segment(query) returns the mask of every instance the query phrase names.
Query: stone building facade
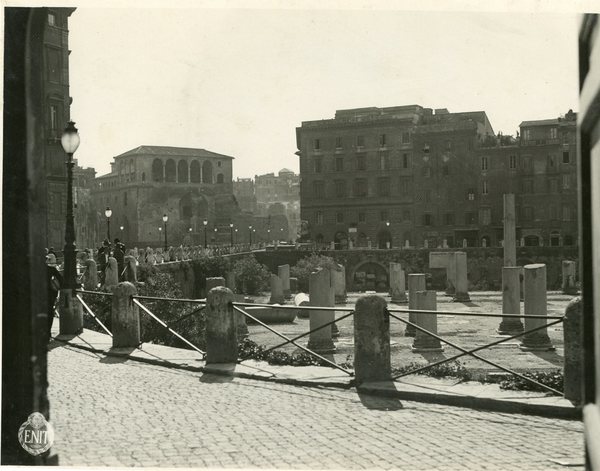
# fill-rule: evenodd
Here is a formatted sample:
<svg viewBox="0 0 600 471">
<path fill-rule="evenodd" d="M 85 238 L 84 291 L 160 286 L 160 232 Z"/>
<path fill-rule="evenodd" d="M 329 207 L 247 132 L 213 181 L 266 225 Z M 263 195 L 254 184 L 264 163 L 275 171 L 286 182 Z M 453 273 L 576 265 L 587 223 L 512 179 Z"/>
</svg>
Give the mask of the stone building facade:
<svg viewBox="0 0 600 471">
<path fill-rule="evenodd" d="M 205 230 L 208 244 L 228 244 L 235 229 L 229 226 L 233 224 L 240 234 L 246 234 L 247 230 L 239 231 L 252 223 L 252 216 L 242 214 L 233 194 L 232 175 L 233 157 L 201 149 L 143 145 L 115 157 L 111 165 L 111 173 L 96 178 L 92 194 L 96 206 L 103 214 L 106 207 L 110 207 L 113 213 L 110 220 L 111 238 L 119 237 L 129 246 L 162 246 L 164 242 L 164 231 L 163 214 L 167 215 L 167 245 L 178 245 L 184 243 L 203 244 Z M 203 223 L 204 219 L 208 222 L 206 227 Z"/>
<path fill-rule="evenodd" d="M 503 194 L 511 192 L 516 194 L 517 217 L 517 237 L 523 245 L 572 245 L 577 241 L 575 162 L 575 114 L 570 112 L 558 119 L 523 122 L 518 137 L 495 135 L 485 112 L 450 113 L 445 109 L 434 110 L 413 105 L 385 108 L 367 108 L 337 111 L 334 119 L 304 122 L 296 130 L 301 179 L 301 212 L 309 240 L 343 249 L 349 246 L 396 247 L 459 247 L 500 246 L 502 238 Z"/>
<path fill-rule="evenodd" d="M 233 183 L 233 193 L 242 211 L 245 211 L 253 214 L 256 213 L 257 207 L 257 201 L 256 199 L 254 181 L 250 178 L 238 178 Z"/>
<path fill-rule="evenodd" d="M 43 36 L 43 50 L 44 84 L 43 88 L 44 118 L 44 151 L 47 188 L 47 247 L 53 247 L 60 252 L 64 246 L 64 242 L 67 199 L 67 179 L 65 162 L 66 157 L 60 141 L 62 133 L 70 118 L 69 71 L 68 20 L 75 8 L 49 8 Z"/>
</svg>

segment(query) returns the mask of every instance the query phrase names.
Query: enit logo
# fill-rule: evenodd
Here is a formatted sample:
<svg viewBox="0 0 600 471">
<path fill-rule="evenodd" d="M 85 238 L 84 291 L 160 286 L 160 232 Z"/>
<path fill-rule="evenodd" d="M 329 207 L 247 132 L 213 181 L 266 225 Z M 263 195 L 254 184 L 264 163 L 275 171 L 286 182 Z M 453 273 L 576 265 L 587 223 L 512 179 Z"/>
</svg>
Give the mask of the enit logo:
<svg viewBox="0 0 600 471">
<path fill-rule="evenodd" d="M 18 438 L 20 443 L 23 448 L 32 455 L 37 456 L 47 451 L 52 446 L 54 439 L 54 431 L 52 425 L 46 421 L 45 417 L 40 412 L 35 412 L 30 414 L 26 422 L 19 427 Z"/>
</svg>

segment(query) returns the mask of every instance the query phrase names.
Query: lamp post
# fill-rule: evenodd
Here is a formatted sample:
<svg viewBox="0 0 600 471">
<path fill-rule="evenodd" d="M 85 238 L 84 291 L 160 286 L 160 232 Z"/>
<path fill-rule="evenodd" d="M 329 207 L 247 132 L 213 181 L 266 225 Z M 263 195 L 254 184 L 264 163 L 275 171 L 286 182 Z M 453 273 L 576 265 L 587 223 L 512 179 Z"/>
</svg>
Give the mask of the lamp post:
<svg viewBox="0 0 600 471">
<path fill-rule="evenodd" d="M 252 246 L 252 225 L 250 225 L 248 226 L 249 232 L 249 239 L 250 249 Z"/>
<path fill-rule="evenodd" d="M 207 219 L 205 219 L 203 220 L 204 230 L 204 247 L 206 250 L 207 246 L 207 227 L 208 223 Z"/>
<path fill-rule="evenodd" d="M 164 247 L 165 253 L 168 249 L 167 244 L 167 225 L 168 217 L 165 213 L 162 218 L 164 225 Z"/>
<path fill-rule="evenodd" d="M 120 239 L 123 244 L 124 242 L 124 227 L 122 224 L 120 227 Z"/>
<path fill-rule="evenodd" d="M 217 241 L 218 237 L 218 228 L 216 227 L 214 228 L 215 236 L 214 234 L 215 245 L 218 245 Z"/>
<path fill-rule="evenodd" d="M 268 235 L 267 239 L 267 243 L 270 243 L 271 242 L 271 238 L 270 234 L 271 230 L 270 227 L 268 230 L 267 228 Z"/>
<path fill-rule="evenodd" d="M 162 227 L 159 226 L 158 228 L 159 234 L 159 244 L 160 246 L 161 239 Z"/>
<path fill-rule="evenodd" d="M 69 121 L 61 138 L 61 144 L 68 157 L 66 164 L 67 168 L 67 205 L 65 235 L 64 260 L 64 274 L 65 288 L 72 290 L 77 288 L 76 277 L 75 236 L 73 205 L 73 170 L 74 164 L 73 159 L 73 155 L 80 143 L 80 138 L 74 122 Z"/>
<path fill-rule="evenodd" d="M 230 246 L 233 247 L 233 223 L 231 223 L 229 224 L 230 230 Z"/>
<path fill-rule="evenodd" d="M 111 237 L 110 236 L 110 218 L 112 214 L 112 211 L 110 207 L 106 207 L 105 211 L 105 215 L 107 222 L 107 238 L 110 244 Z"/>
<path fill-rule="evenodd" d="M 190 245 L 192 245 L 193 247 L 194 244 L 192 232 L 192 228 L 191 226 L 188 230 L 190 234 L 189 233 L 190 237 Z"/>
<path fill-rule="evenodd" d="M 235 242 L 237 245 L 238 241 L 238 228 L 235 228 Z"/>
<path fill-rule="evenodd" d="M 391 243 L 392 239 L 391 237 L 391 233 L 388 232 L 388 233 L 390 236 L 390 237 L 389 241 L 386 241 L 387 248 L 390 249 L 391 249 Z M 390 222 L 391 221 L 386 221 L 386 226 L 389 232 Z"/>
</svg>

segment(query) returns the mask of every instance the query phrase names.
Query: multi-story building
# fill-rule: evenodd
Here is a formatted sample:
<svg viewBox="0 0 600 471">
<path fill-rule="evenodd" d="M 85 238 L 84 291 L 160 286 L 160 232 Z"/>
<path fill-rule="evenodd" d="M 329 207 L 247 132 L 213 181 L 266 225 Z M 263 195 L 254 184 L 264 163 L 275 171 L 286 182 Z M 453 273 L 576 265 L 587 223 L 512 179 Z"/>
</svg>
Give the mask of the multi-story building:
<svg viewBox="0 0 600 471">
<path fill-rule="evenodd" d="M 60 251 L 65 244 L 64 237 L 66 215 L 67 189 L 67 181 L 65 161 L 66 157 L 60 141 L 63 130 L 70 118 L 69 73 L 68 24 L 68 19 L 76 8 L 49 8 L 43 36 L 43 48 L 44 86 L 42 92 L 44 107 L 44 127 L 45 131 L 43 153 L 44 151 L 47 186 L 47 246 Z"/>
<path fill-rule="evenodd" d="M 517 209 L 517 236 L 523 245 L 570 245 L 576 242 L 575 141 L 575 115 L 571 111 L 563 118 L 522 123 L 520 139 L 495 134 L 485 112 L 450 113 L 445 109 L 433 110 L 413 105 L 387 108 L 367 108 L 337 111 L 334 119 L 304 122 L 297 129 L 297 143 L 300 160 L 302 219 L 308 227 L 308 238 L 319 243 L 334 244 L 339 249 L 351 245 L 381 247 L 433 247 L 500 246 L 502 238 L 503 193 L 515 193 Z"/>
<path fill-rule="evenodd" d="M 99 234 L 99 213 L 92 199 L 91 191 L 94 186 L 95 175 L 96 173 L 95 169 L 90 167 L 86 168 L 80 167 L 75 159 L 74 161 L 75 165 L 73 169 L 73 190 L 74 208 L 75 238 L 78 248 L 92 248 L 96 246 L 101 238 Z"/>
<path fill-rule="evenodd" d="M 233 183 L 233 192 L 239 205 L 241 210 L 254 214 L 257 209 L 257 204 L 254 185 L 254 181 L 250 178 L 238 178 Z"/>
<path fill-rule="evenodd" d="M 246 228 L 252 224 L 252 217 L 241 213 L 233 195 L 232 174 L 233 157 L 199 149 L 143 145 L 115 157 L 111 165 L 111 173 L 96 178 L 92 194 L 97 208 L 103 213 L 107 206 L 113 211 L 110 220 L 111 238 L 118 237 L 131 246 L 163 244 L 163 215 L 167 215 L 167 236 L 169 245 L 178 245 L 185 242 L 202 244 L 206 230 L 208 243 L 229 243 L 232 231 L 231 224 L 238 228 Z M 204 219 L 208 222 L 207 227 L 203 225 Z"/>
</svg>

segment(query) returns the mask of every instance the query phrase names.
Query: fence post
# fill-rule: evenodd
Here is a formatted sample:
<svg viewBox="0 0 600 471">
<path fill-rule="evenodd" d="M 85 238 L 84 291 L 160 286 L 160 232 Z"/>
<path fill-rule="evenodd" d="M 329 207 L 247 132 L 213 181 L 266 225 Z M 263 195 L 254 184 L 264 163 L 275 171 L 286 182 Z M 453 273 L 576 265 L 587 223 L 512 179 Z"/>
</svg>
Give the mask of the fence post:
<svg viewBox="0 0 600 471">
<path fill-rule="evenodd" d="M 282 282 L 281 278 L 277 275 L 271 274 L 270 278 L 270 282 L 271 294 L 269 302 L 271 304 L 283 304 L 285 300 L 284 299 L 284 294 L 283 289 Z"/>
<path fill-rule="evenodd" d="M 289 264 L 286 264 L 278 266 L 278 275 L 281 280 L 282 284 L 283 295 L 285 299 L 291 299 L 290 282 L 290 268 Z"/>
<path fill-rule="evenodd" d="M 309 286 L 310 306 L 333 307 L 332 286 L 330 270 L 326 268 L 320 268 L 309 275 Z M 332 327 L 329 325 L 310 334 L 308 348 L 318 353 L 327 353 L 335 351 L 335 346 L 332 339 Z M 310 330 L 316 329 L 323 325 L 332 321 L 335 319 L 334 311 L 314 310 L 310 310 L 309 318 Z"/>
<path fill-rule="evenodd" d="M 530 315 L 536 315 L 547 316 L 546 268 L 546 264 L 532 264 L 524 266 L 524 327 L 525 331 L 548 324 L 546 319 L 535 319 L 530 317 Z M 535 332 L 524 335 L 520 347 L 523 351 L 546 351 L 555 349 L 552 344 L 547 333 L 547 329 L 542 329 Z"/>
<path fill-rule="evenodd" d="M 502 267 L 502 285 L 503 289 L 502 296 L 502 310 L 503 314 L 520 314 L 520 279 L 521 267 Z M 498 329 L 499 335 L 514 335 L 523 331 L 523 324 L 519 318 L 503 318 Z"/>
<path fill-rule="evenodd" d="M 565 317 L 563 323 L 564 347 L 564 397 L 575 404 L 580 404 L 582 398 L 583 374 L 583 349 L 581 336 L 582 316 L 582 305 L 580 296 L 570 301 L 565 311 Z"/>
<path fill-rule="evenodd" d="M 390 336 L 389 315 L 387 311 L 387 303 L 382 297 L 374 295 L 360 297 L 356 303 L 354 318 L 354 364 L 356 380 L 358 384 L 369 381 L 386 381 L 391 379 Z"/>
<path fill-rule="evenodd" d="M 409 274 L 408 277 L 409 299 L 408 304 L 409 309 L 416 309 L 416 294 L 418 291 L 422 291 L 426 290 L 426 274 Z M 414 337 L 417 329 L 410 325 L 406 325 L 405 336 L 409 336 Z M 416 323 L 416 316 L 414 312 L 409 312 L 409 322 Z"/>
<path fill-rule="evenodd" d="M 85 290 L 92 291 L 96 291 L 98 288 L 98 279 L 97 266 L 96 261 L 90 258 L 84 262 L 86 269 L 83 276 L 83 285 Z"/>
<path fill-rule="evenodd" d="M 105 275 L 104 288 L 108 291 L 112 291 L 113 288 L 119 284 L 118 275 L 118 265 L 116 259 L 113 257 L 108 257 L 108 264 L 105 270 Z"/>
<path fill-rule="evenodd" d="M 576 280 L 576 261 L 562 260 L 562 292 L 565 294 L 576 294 L 577 290 L 575 282 Z"/>
<path fill-rule="evenodd" d="M 139 308 L 133 301 L 132 296 L 137 295 L 136 286 L 129 282 L 122 282 L 113 288 L 112 304 L 111 309 L 111 316 L 112 344 L 113 348 L 134 347 L 138 347 L 140 343 L 140 323 Z"/>
<path fill-rule="evenodd" d="M 396 303 L 406 303 L 408 300 L 406 294 L 406 289 L 405 274 L 400 263 L 394 262 L 390 262 L 390 288 L 391 302 Z"/>
<path fill-rule="evenodd" d="M 133 283 L 137 282 L 137 274 L 136 261 L 132 254 L 124 257 L 125 267 L 125 281 L 129 281 L 129 282 Z"/>
<path fill-rule="evenodd" d="M 223 286 L 217 286 L 209 290 L 207 297 L 206 318 L 206 363 L 236 363 L 238 355 L 236 327 L 233 304 L 234 297 L 231 290 Z"/>
<path fill-rule="evenodd" d="M 439 352 L 443 351 L 440 340 L 429 335 L 417 329 L 411 349 L 413 353 L 428 352 Z M 431 290 L 427 291 L 416 291 L 416 309 L 425 310 L 437 310 L 436 295 L 436 291 Z M 422 328 L 437 335 L 437 314 L 416 313 L 417 325 Z"/>
</svg>

